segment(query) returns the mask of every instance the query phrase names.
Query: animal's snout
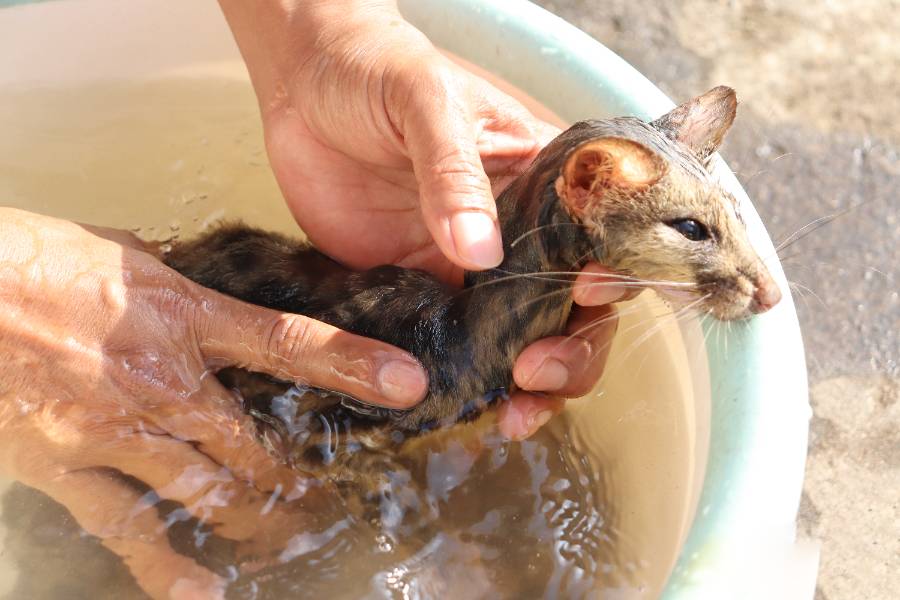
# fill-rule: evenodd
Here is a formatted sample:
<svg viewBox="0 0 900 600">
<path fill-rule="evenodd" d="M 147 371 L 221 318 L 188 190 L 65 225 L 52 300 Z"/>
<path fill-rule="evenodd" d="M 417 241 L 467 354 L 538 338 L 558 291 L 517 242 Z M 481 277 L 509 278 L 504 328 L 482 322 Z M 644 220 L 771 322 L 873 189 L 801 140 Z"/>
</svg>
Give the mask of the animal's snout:
<svg viewBox="0 0 900 600">
<path fill-rule="evenodd" d="M 752 302 L 750 308 L 752 312 L 757 314 L 765 312 L 772 308 L 781 300 L 782 294 L 777 284 L 767 272 L 759 275 L 754 283 L 754 290 Z"/>
</svg>

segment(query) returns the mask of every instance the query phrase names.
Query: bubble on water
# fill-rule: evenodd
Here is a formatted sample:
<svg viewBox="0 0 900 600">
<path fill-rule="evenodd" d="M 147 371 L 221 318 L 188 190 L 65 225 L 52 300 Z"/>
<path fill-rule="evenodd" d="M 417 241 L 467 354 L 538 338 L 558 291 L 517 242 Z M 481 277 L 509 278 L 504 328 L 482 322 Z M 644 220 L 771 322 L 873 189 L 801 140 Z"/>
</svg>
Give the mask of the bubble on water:
<svg viewBox="0 0 900 600">
<path fill-rule="evenodd" d="M 491 453 L 491 461 L 490 466 L 491 470 L 498 470 L 506 464 L 508 456 L 508 449 L 506 444 L 503 444 L 494 448 Z"/>
<path fill-rule="evenodd" d="M 566 479 L 560 477 L 551 487 L 551 489 L 556 492 L 561 492 L 566 490 L 570 487 L 571 483 Z"/>
<path fill-rule="evenodd" d="M 375 536 L 375 541 L 377 550 L 382 553 L 388 553 L 393 551 L 393 542 L 387 535 L 383 534 L 379 534 Z"/>
<path fill-rule="evenodd" d="M 194 537 L 194 544 L 195 548 L 202 548 L 211 535 L 211 532 L 198 529 L 194 529 L 192 533 Z"/>
</svg>

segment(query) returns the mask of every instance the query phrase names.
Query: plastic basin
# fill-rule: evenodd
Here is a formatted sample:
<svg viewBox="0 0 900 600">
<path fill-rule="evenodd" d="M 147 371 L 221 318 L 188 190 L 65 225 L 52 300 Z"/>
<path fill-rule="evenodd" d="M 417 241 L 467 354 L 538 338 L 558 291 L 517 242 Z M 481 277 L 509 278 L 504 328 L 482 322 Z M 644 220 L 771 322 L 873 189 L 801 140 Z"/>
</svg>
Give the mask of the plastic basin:
<svg viewBox="0 0 900 600">
<path fill-rule="evenodd" d="M 708 421 L 709 440 L 697 446 L 704 453 L 697 474 L 695 508 L 686 512 L 681 551 L 663 592 L 665 598 L 707 598 L 812 597 L 817 554 L 795 544 L 795 520 L 802 486 L 809 416 L 805 362 L 798 323 L 789 293 L 774 310 L 747 323 L 709 336 L 704 349 L 710 405 L 696 417 Z M 674 104 L 640 73 L 595 40 L 555 16 L 524 0 L 402 0 L 402 12 L 438 45 L 508 81 L 570 123 L 583 118 L 627 114 L 651 119 L 667 111 Z M 0 52 L 11 60 L 0 68 L 0 89 L 49 84 L 61 86 L 161 72 L 174 73 L 186 62 L 207 64 L 212 75 L 223 60 L 235 61 L 235 50 L 213 3 L 150 2 L 145 0 L 123 3 L 94 0 L 72 0 L 15 7 L 0 16 Z M 723 162 L 717 161 L 716 172 L 740 201 L 752 241 L 762 256 L 774 256 L 774 248 L 745 192 Z M 14 11 L 40 11 L 41 34 L 23 29 Z M 788 289 L 782 271 L 775 258 L 767 262 L 784 290 Z M 26 204 L 38 212 L 54 212 L 50 206 Z M 0 0 L 0 8 L 29 3 Z"/>
</svg>

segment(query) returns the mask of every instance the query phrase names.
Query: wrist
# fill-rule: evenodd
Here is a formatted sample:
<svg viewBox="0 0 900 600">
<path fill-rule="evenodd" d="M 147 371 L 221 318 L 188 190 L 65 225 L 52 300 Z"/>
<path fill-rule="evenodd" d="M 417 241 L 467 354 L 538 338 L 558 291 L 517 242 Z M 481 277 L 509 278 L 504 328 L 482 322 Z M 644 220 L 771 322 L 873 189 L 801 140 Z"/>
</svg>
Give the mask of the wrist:
<svg viewBox="0 0 900 600">
<path fill-rule="evenodd" d="M 402 21 L 395 0 L 264 0 L 257 2 L 242 0 L 218 0 L 244 60 L 262 111 L 264 115 L 285 101 L 290 83 L 301 68 L 318 53 L 334 45 L 355 29 L 383 20 L 387 23 Z"/>
</svg>

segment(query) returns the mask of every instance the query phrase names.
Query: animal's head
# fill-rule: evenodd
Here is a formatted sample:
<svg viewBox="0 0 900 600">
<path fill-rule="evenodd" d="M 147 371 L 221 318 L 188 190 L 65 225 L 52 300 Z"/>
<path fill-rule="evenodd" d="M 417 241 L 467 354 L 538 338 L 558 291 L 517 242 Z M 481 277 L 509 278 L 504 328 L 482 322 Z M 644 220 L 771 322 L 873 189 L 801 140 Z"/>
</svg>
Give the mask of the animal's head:
<svg viewBox="0 0 900 600">
<path fill-rule="evenodd" d="M 670 297 L 682 303 L 699 300 L 697 307 L 722 320 L 737 319 L 768 310 L 780 300 L 780 290 L 751 246 L 734 197 L 713 179 L 706 167 L 711 154 L 717 149 L 735 117 L 736 101 L 733 89 L 720 86 L 678 107 L 650 124 L 631 117 L 579 123 L 559 137 L 566 150 L 559 175 L 553 185 L 568 215 L 587 229 L 598 259 L 611 268 L 643 280 L 696 284 L 668 287 Z"/>
</svg>

